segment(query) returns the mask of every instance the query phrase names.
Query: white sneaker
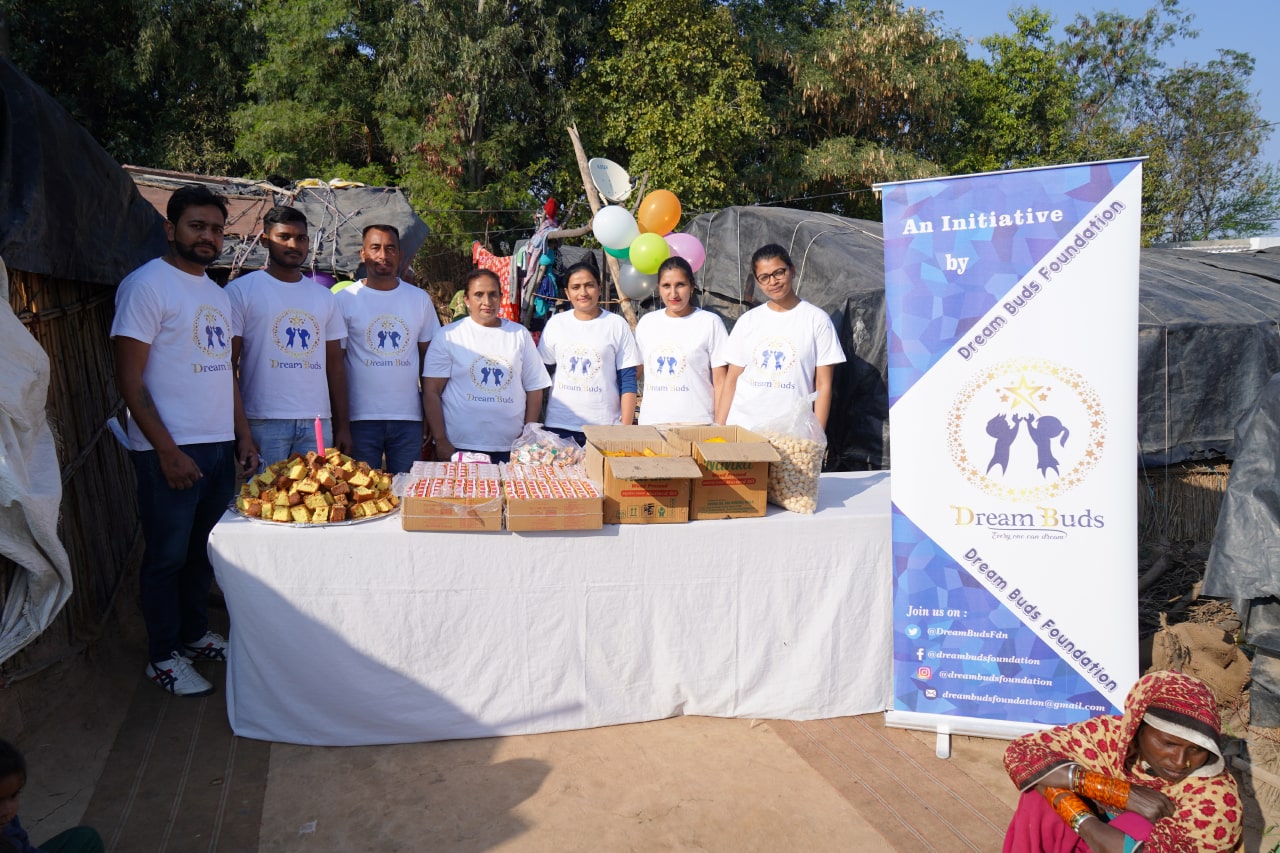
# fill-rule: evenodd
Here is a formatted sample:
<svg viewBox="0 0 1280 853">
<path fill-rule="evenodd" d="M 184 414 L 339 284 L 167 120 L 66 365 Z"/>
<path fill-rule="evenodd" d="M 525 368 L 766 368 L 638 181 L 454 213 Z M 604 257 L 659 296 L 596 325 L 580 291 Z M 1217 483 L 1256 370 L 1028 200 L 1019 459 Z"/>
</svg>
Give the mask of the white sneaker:
<svg viewBox="0 0 1280 853">
<path fill-rule="evenodd" d="M 146 676 L 162 688 L 175 695 L 196 697 L 209 695 L 215 691 L 213 685 L 197 673 L 190 662 L 177 652 L 172 652 L 170 659 L 149 664 L 146 669 Z"/>
<path fill-rule="evenodd" d="M 221 635 L 208 630 L 200 639 L 193 643 L 183 644 L 181 652 L 182 656 L 192 661 L 226 661 L 227 641 Z"/>
</svg>

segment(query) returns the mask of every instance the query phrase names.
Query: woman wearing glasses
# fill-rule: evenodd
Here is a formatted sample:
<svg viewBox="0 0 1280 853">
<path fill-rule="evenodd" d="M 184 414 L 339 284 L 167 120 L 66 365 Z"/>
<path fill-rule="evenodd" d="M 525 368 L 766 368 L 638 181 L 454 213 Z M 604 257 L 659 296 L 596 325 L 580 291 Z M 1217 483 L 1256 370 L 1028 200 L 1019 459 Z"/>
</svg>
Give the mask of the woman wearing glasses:
<svg viewBox="0 0 1280 853">
<path fill-rule="evenodd" d="M 780 415 L 797 401 L 816 393 L 814 413 L 824 431 L 830 410 L 834 366 L 846 360 L 830 318 L 820 309 L 800 299 L 793 290 L 794 265 L 786 250 L 775 243 L 759 248 L 752 256 L 753 277 L 769 301 L 743 314 L 734 325 L 722 353 L 729 366 L 716 408 L 716 422 L 752 428 Z"/>
</svg>

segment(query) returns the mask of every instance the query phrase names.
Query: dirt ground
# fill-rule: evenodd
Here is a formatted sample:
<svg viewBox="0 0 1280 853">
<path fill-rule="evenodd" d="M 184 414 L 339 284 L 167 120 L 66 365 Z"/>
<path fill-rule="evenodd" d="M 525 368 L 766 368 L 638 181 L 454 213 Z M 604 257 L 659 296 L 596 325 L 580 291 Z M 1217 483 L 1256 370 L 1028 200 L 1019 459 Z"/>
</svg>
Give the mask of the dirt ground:
<svg viewBox="0 0 1280 853">
<path fill-rule="evenodd" d="M 803 723 L 682 717 L 642 724 L 523 737 L 357 748 L 320 748 L 246 741 L 230 735 L 222 692 L 200 700 L 173 699 L 144 682 L 141 672 L 143 638 L 138 624 L 126 620 L 90 651 L 0 693 L 0 731 L 13 732 L 31 767 L 20 814 L 37 842 L 85 820 L 98 827 L 111 850 L 452 850 L 996 850 L 1017 798 L 1001 766 L 1004 741 L 954 736 L 950 760 L 936 759 L 934 734 L 885 729 L 880 715 Z M 1280 789 L 1245 779 L 1248 853 L 1280 851 Z M 1233 733 L 1250 735 L 1236 719 Z M 1267 752 L 1269 773 L 1280 769 Z"/>
</svg>

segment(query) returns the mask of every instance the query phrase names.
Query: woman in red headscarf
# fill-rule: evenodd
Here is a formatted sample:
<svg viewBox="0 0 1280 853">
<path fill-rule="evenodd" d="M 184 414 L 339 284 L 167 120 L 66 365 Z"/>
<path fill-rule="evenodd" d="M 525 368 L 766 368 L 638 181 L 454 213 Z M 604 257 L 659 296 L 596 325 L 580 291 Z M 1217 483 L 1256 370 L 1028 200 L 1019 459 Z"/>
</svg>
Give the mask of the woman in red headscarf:
<svg viewBox="0 0 1280 853">
<path fill-rule="evenodd" d="M 1023 736 L 1008 747 L 1003 762 L 1013 782 L 1023 793 L 1003 845 L 1005 853 L 1131 853 L 1191 853 L 1233 850 L 1241 839 L 1243 812 L 1235 781 L 1226 770 L 1221 747 L 1221 723 L 1213 693 L 1200 679 L 1164 670 L 1143 676 L 1127 695 L 1123 716 L 1104 716 Z"/>
</svg>

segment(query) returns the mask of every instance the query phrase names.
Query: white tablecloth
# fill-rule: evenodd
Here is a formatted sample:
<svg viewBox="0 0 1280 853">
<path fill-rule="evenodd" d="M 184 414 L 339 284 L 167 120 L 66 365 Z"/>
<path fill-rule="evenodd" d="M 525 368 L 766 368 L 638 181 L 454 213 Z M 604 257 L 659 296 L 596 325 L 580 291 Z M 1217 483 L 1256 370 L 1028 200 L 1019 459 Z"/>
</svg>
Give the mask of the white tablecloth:
<svg viewBox="0 0 1280 853">
<path fill-rule="evenodd" d="M 765 518 L 653 525 L 606 525 L 603 530 L 577 533 L 431 533 L 402 531 L 398 516 L 335 528 L 295 528 L 227 515 L 214 529 L 208 549 L 232 619 L 227 684 L 228 717 L 237 736 L 313 745 L 357 745 L 538 733 L 658 719 L 680 714 L 801 720 L 882 711 L 891 704 L 891 574 L 889 479 L 882 473 L 824 475 L 817 515 L 798 515 L 771 508 Z"/>
</svg>

